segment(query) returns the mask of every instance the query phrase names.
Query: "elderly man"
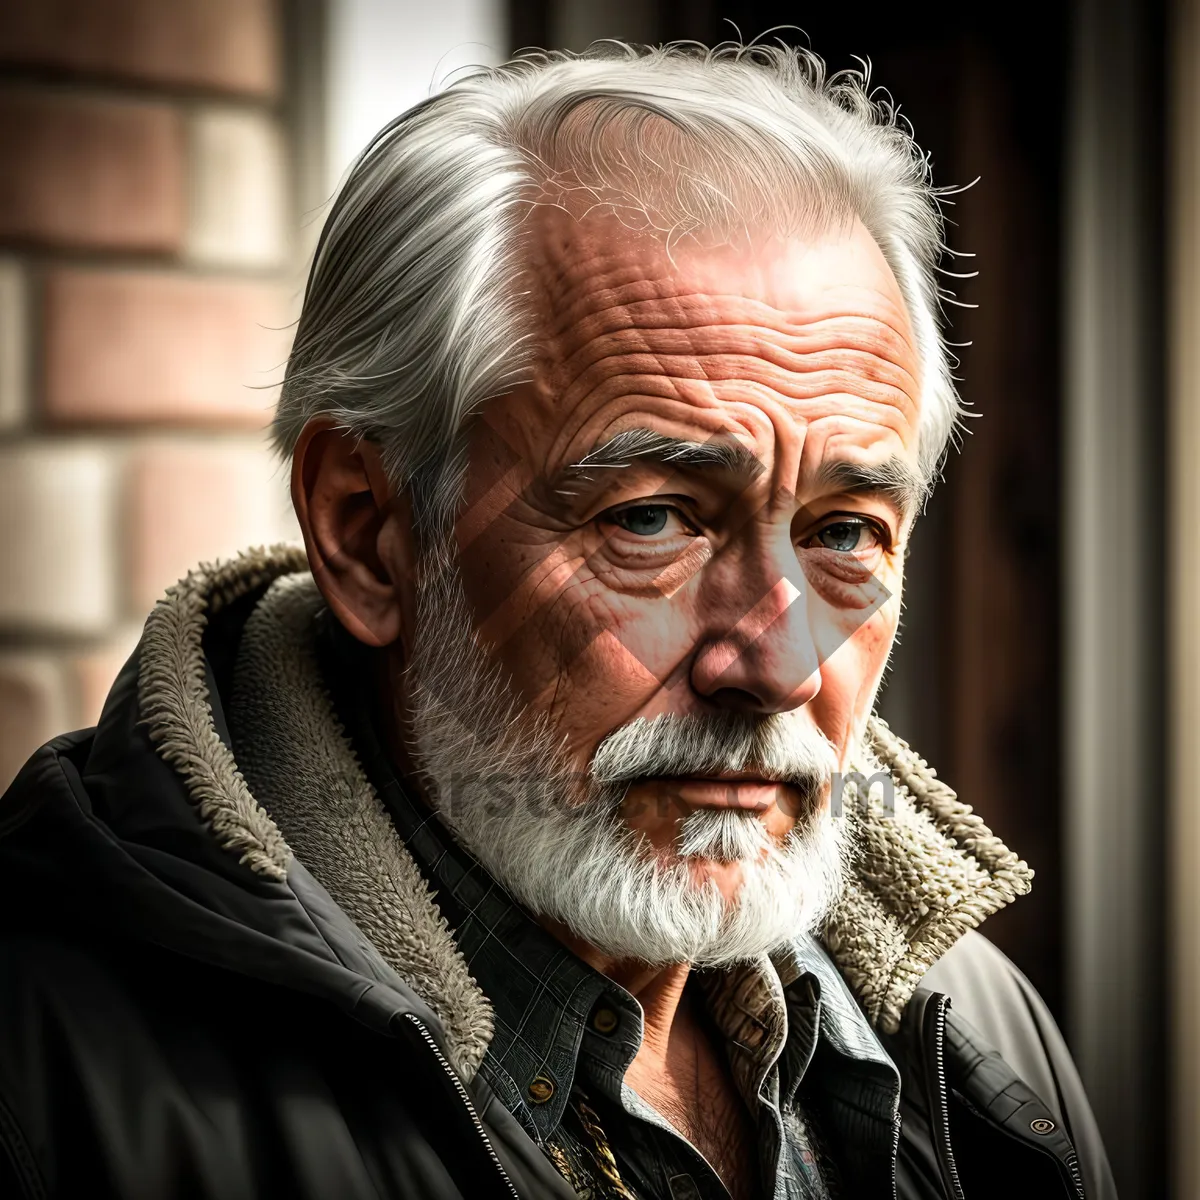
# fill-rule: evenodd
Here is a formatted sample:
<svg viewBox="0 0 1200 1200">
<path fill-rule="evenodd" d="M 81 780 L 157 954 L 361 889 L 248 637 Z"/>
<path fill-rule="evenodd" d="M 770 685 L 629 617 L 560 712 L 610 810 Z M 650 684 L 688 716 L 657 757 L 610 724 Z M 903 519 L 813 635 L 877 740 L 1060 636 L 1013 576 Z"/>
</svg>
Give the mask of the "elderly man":
<svg viewBox="0 0 1200 1200">
<path fill-rule="evenodd" d="M 1103 1149 L 1062 1038 L 1029 983 L 972 928 L 1028 888 L 1030 872 L 871 711 L 898 624 L 904 550 L 957 418 L 933 281 L 941 224 L 924 157 L 857 75 L 827 78 L 817 57 L 787 49 L 690 47 L 537 56 L 468 77 L 399 118 L 366 150 L 337 199 L 316 256 L 275 425 L 305 543 L 198 569 L 158 604 L 95 729 L 58 738 L 33 757 L 0 809 L 0 876 L 6 899 L 0 962 L 0 1190 L 5 1197 L 517 1197 L 521 1198 L 1112 1197 Z"/>
</svg>

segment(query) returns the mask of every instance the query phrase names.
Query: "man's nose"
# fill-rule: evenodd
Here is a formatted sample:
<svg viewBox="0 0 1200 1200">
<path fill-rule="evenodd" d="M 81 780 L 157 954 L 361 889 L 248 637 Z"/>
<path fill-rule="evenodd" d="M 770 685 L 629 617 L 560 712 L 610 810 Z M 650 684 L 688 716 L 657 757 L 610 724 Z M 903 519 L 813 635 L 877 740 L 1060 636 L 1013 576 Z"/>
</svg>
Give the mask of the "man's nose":
<svg viewBox="0 0 1200 1200">
<path fill-rule="evenodd" d="M 699 695 L 722 707 L 766 714 L 791 710 L 810 702 L 819 692 L 821 685 L 819 652 L 809 624 L 808 606 L 802 590 L 803 578 L 789 541 L 785 555 L 756 554 L 752 565 L 745 557 L 723 564 L 706 589 L 709 606 L 707 633 L 693 660 L 691 674 L 692 686 Z"/>
</svg>

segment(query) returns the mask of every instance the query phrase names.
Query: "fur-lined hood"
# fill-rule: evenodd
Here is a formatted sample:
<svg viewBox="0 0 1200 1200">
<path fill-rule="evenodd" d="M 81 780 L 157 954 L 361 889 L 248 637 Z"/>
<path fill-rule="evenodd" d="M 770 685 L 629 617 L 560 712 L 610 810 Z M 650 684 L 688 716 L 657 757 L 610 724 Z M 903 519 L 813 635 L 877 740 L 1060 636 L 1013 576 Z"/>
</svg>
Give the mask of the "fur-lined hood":
<svg viewBox="0 0 1200 1200">
<path fill-rule="evenodd" d="M 254 877 L 290 888 L 293 879 L 315 880 L 370 944 L 359 949 L 381 959 L 439 1018 L 455 1066 L 470 1079 L 484 1056 L 492 1031 L 490 1004 L 475 983 L 432 896 L 365 775 L 338 721 L 318 670 L 313 635 L 321 600 L 301 550 L 279 547 L 198 569 L 171 590 L 148 619 L 138 658 L 137 695 L 141 722 L 156 752 L 180 777 L 191 805 L 216 844 Z M 863 805 L 847 784 L 846 815 L 859 823 L 860 863 L 824 934 L 824 943 L 874 1027 L 891 1033 L 924 973 L 962 934 L 1029 889 L 1032 873 L 880 719 L 871 723 L 871 761 L 860 765 L 866 778 L 883 768 L 893 783 L 894 813 L 876 796 Z M 204 638 L 208 623 L 233 605 L 250 608 L 241 626 L 228 696 L 218 700 Z"/>
</svg>

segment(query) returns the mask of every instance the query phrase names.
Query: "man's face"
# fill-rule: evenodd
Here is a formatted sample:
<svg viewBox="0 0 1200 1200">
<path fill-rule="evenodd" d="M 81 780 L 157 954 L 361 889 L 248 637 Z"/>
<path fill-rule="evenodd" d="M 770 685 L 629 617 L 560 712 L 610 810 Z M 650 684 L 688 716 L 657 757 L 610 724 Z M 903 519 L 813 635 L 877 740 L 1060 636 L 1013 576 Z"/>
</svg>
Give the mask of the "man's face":
<svg viewBox="0 0 1200 1200">
<path fill-rule="evenodd" d="M 457 528 L 463 586 L 481 636 L 531 712 L 544 714 L 581 772 L 608 736 L 638 717 L 790 714 L 830 743 L 842 766 L 869 713 L 896 630 L 904 548 L 916 480 L 919 371 L 915 341 L 897 283 L 876 244 L 860 223 L 808 239 L 757 238 L 750 249 L 665 248 L 660 240 L 631 233 L 613 219 L 541 210 L 529 284 L 540 315 L 543 357 L 534 382 L 491 404 L 472 429 L 465 510 Z M 803 803 L 784 782 L 724 776 L 641 780 L 625 796 L 623 819 L 660 847 L 675 837 L 681 814 L 700 807 L 750 809 L 776 838 L 785 837 Z M 741 878 L 737 863 L 694 862 L 696 880 L 710 878 L 731 898 Z"/>
</svg>

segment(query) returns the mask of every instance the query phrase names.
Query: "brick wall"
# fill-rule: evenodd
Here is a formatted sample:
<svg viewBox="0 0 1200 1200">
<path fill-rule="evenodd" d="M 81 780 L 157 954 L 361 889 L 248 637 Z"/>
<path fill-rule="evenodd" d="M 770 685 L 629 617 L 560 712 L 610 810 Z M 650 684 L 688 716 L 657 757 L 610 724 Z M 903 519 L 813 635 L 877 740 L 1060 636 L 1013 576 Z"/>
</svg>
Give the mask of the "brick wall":
<svg viewBox="0 0 1200 1200">
<path fill-rule="evenodd" d="M 295 536 L 286 495 L 286 473 L 271 461 L 264 435 L 284 359 L 299 283 L 288 97 L 280 0 L 7 0 L 0 7 L 0 690 L 0 787 L 47 736 L 96 721 L 105 693 L 158 594 L 194 563 L 257 542 Z"/>
</svg>

